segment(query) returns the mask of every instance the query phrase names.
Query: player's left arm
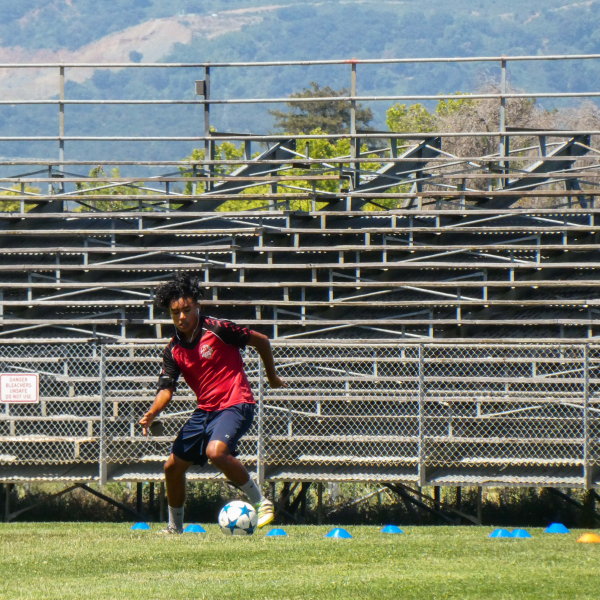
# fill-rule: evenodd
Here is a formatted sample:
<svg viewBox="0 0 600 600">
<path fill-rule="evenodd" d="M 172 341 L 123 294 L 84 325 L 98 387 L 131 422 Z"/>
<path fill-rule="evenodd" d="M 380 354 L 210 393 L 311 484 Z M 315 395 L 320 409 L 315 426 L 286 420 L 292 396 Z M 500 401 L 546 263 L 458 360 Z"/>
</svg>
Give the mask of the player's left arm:
<svg viewBox="0 0 600 600">
<path fill-rule="evenodd" d="M 250 333 L 247 345 L 255 348 L 260 356 L 264 365 L 269 384 L 273 388 L 277 388 L 286 387 L 286 383 L 277 374 L 271 348 L 270 342 L 268 337 L 255 331 L 250 331 Z"/>
</svg>

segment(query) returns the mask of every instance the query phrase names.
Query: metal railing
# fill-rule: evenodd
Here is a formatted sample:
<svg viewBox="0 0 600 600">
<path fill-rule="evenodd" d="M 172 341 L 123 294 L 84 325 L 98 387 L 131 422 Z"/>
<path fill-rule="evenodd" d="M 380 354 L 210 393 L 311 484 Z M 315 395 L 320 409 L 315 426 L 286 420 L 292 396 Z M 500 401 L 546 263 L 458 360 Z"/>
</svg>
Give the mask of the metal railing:
<svg viewBox="0 0 600 600">
<path fill-rule="evenodd" d="M 0 141 L 57 141 L 59 145 L 58 161 L 64 161 L 65 141 L 204 141 L 208 144 L 215 139 L 210 134 L 210 107 L 214 105 L 265 104 L 295 104 L 338 101 L 349 101 L 351 105 L 351 129 L 342 137 L 359 138 L 389 138 L 389 134 L 357 132 L 356 115 L 356 102 L 383 102 L 432 101 L 457 99 L 464 100 L 466 96 L 459 94 L 392 94 L 358 95 L 357 90 L 357 66 L 366 67 L 373 65 L 415 65 L 436 63 L 453 64 L 475 63 L 496 64 L 499 68 L 499 88 L 497 93 L 474 92 L 469 95 L 470 99 L 498 100 L 500 104 L 498 131 L 436 133 L 432 135 L 503 136 L 506 132 L 506 101 L 512 99 L 537 98 L 570 99 L 600 97 L 600 91 L 589 90 L 584 92 L 512 91 L 507 87 L 509 63 L 560 61 L 600 61 L 600 54 L 583 55 L 540 55 L 433 58 L 340 59 L 332 60 L 240 62 L 152 63 L 2 63 L 0 70 L 56 71 L 55 98 L 14 98 L 0 100 L 0 105 L 53 105 L 58 107 L 58 135 L 22 135 L 0 136 Z M 142 135 L 138 136 L 70 135 L 65 134 L 65 107 L 84 105 L 158 105 L 162 106 L 195 105 L 202 107 L 204 135 L 171 136 Z M 271 67 L 279 68 L 333 66 L 348 67 L 349 94 L 341 96 L 326 96 L 314 98 L 283 97 L 245 98 L 212 97 L 211 92 L 211 78 L 217 70 L 232 68 L 253 69 Z M 67 79 L 66 70 L 113 69 L 140 69 L 199 70 L 204 76 L 192 97 L 168 99 L 92 98 L 67 98 L 65 86 Z M 258 141 L 279 140 L 281 136 L 274 135 L 250 136 L 231 134 L 219 138 L 225 140 L 253 140 Z M 510 132 L 515 136 L 546 135 L 573 136 L 584 132 L 540 131 L 531 132 Z M 401 139 L 422 139 L 424 134 L 402 133 Z M 322 138 L 339 138 L 339 135 L 323 135 Z M 194 91 L 194 81 L 190 78 L 190 92 Z M 292 136 L 298 139 L 308 139 L 309 136 Z"/>
<path fill-rule="evenodd" d="M 0 243 L 5 258 L 0 295 L 0 339 L 17 336 L 100 335 L 116 340 L 154 340 L 165 323 L 150 304 L 160 274 L 178 271 L 199 271 L 214 306 L 221 304 L 225 312 L 241 306 L 240 289 L 258 310 L 244 313 L 245 324 L 271 327 L 270 336 L 291 339 L 316 338 L 354 326 L 353 337 L 384 334 L 391 338 L 458 337 L 454 327 L 470 327 L 469 335 L 485 339 L 507 335 L 505 327 L 528 327 L 517 334 L 522 340 L 541 335 L 550 340 L 587 335 L 591 341 L 598 322 L 594 301 L 583 287 L 597 288 L 595 251 L 599 156 L 597 130 L 511 129 L 511 102 L 524 98 L 597 97 L 600 92 L 510 91 L 508 69 L 519 61 L 599 61 L 600 55 L 539 56 L 208 63 L 4 64 L 0 69 L 50 70 L 57 74 L 54 98 L 1 99 L 2 107 L 30 104 L 35 112 L 44 104 L 57 106 L 58 136 L 3 136 L 0 141 L 48 141 L 52 155 L 58 141 L 58 159 L 0 159 L 0 188 L 6 205 Z M 333 135 L 259 135 L 211 132 L 211 105 L 283 102 L 293 104 L 338 100 L 350 108 L 349 130 Z M 499 66 L 497 93 L 374 95 L 358 94 L 361 73 L 377 64 L 476 63 Z M 377 132 L 357 130 L 357 102 L 405 101 L 477 98 L 493 105 L 485 131 Z M 349 81 L 348 95 L 317 98 L 229 98 L 213 75 L 229 68 L 319 68 L 337 64 Z M 157 135 L 146 126 L 139 136 L 106 135 L 103 129 L 84 135 L 68 135 L 69 106 L 116 105 L 198 106 L 198 112 L 183 136 Z M 189 70 L 189 88 L 182 98 L 69 98 L 68 72 L 94 68 Z M 170 160 L 165 149 L 163 160 L 138 160 L 144 147 L 137 145 L 131 161 L 66 160 L 72 140 L 147 142 L 157 140 L 203 142 L 204 156 L 196 160 Z M 359 297 L 391 300 L 366 316 L 347 296 L 349 290 L 373 287 Z M 552 306 L 543 308 L 546 297 L 526 289 L 551 288 L 577 280 L 578 291 L 554 294 Z M 304 141 L 351 139 L 328 159 Z M 131 168 L 126 175 L 89 176 L 89 165 L 118 165 Z M 241 142 L 235 157 L 223 161 L 214 151 L 225 140 Z M 456 143 L 462 137 L 489 137 L 482 151 Z M 467 299 L 460 288 L 480 288 Z M 512 287 L 522 292 L 517 299 L 509 294 Z M 414 286 L 416 271 L 426 273 Z M 108 121 L 92 118 L 87 121 L 104 125 Z M 523 310 L 536 306 L 537 316 Z"/>
<path fill-rule="evenodd" d="M 600 130 L 507 129 L 507 101 L 519 99 L 575 99 L 600 97 L 600 91 L 573 92 L 515 91 L 508 86 L 509 64 L 526 62 L 600 60 L 600 55 L 511 56 L 395 59 L 365 59 L 212 63 L 62 63 L 0 64 L 3 70 L 56 71 L 57 77 L 53 98 L 13 98 L 0 100 L 0 106 L 57 106 L 57 135 L 0 135 L 0 142 L 58 142 L 58 160 L 1 160 L 0 166 L 11 167 L 38 165 L 48 168 L 22 176 L 2 177 L 0 183 L 21 185 L 21 195 L 13 198 L 22 203 L 37 204 L 64 199 L 66 211 L 80 210 L 82 200 L 93 203 L 116 199 L 107 188 L 123 184 L 132 190 L 132 197 L 119 195 L 118 201 L 139 200 L 138 210 L 149 210 L 141 201 L 160 201 L 159 195 L 171 196 L 160 209 L 170 208 L 169 202 L 198 200 L 202 197 L 237 200 L 240 192 L 270 181 L 272 194 L 257 190 L 257 197 L 270 200 L 272 210 L 278 199 L 284 203 L 292 197 L 315 200 L 315 191 L 333 201 L 357 195 L 365 199 L 374 198 L 421 199 L 425 186 L 428 198 L 480 200 L 481 192 L 471 179 L 479 177 L 501 182 L 497 189 L 489 189 L 489 197 L 514 194 L 516 180 L 528 177 L 524 163 L 549 163 L 544 173 L 546 183 L 562 183 L 582 175 L 571 165 L 553 174 L 551 164 L 560 159 L 549 150 L 560 145 L 556 140 L 600 134 Z M 303 135 L 218 133 L 211 131 L 211 106 L 248 104 L 255 105 L 285 103 L 291 106 L 330 101 L 347 102 L 350 108 L 349 130 L 337 134 Z M 498 104 L 497 126 L 487 122 L 479 131 L 395 132 L 360 131 L 357 126 L 357 102 L 420 102 L 452 100 L 488 100 Z M 470 63 L 495 64 L 499 67 L 497 93 L 463 90 L 463 94 L 392 94 L 358 95 L 358 65 L 366 69 L 374 65 L 423 64 L 429 63 L 461 64 Z M 256 69 L 271 67 L 283 69 L 301 66 L 330 67 L 335 65 L 348 70 L 348 95 L 311 98 L 285 97 L 244 98 L 220 96 L 213 77 L 216 71 L 231 68 Z M 196 105 L 199 109 L 197 122 L 199 131 L 184 135 L 157 135 L 153 132 L 139 135 L 67 134 L 68 106 L 88 106 L 92 105 L 173 106 Z M 190 72 L 189 97 L 168 99 L 160 98 L 69 98 L 65 87 L 69 70 L 149 68 Z M 92 160 L 88 161 L 66 160 L 65 149 L 69 142 L 125 142 L 202 142 L 206 154 L 201 160 L 123 161 Z M 281 143 L 283 136 L 289 142 L 350 138 L 349 156 L 325 160 L 305 155 L 290 146 L 278 156 L 251 157 L 250 144 Z M 497 138 L 498 153 L 468 158 L 427 146 L 432 140 L 465 137 Z M 307 181 L 304 173 L 278 182 L 272 178 L 280 168 L 320 166 L 324 169 L 318 176 L 326 180 L 339 170 L 339 190 L 315 190 L 315 181 Z M 227 174 L 217 173 L 217 166 L 239 166 L 257 163 L 272 167 L 233 190 L 219 190 L 215 182 L 227 182 Z M 136 176 L 119 179 L 108 175 L 92 179 L 87 174 L 66 174 L 69 165 L 118 165 L 137 168 Z M 223 140 L 248 144 L 244 159 L 215 160 L 214 147 Z M 379 188 L 358 190 L 361 177 L 367 181 L 378 173 L 372 168 L 403 161 L 408 163 L 406 172 L 387 170 Z M 139 167 L 180 166 L 180 177 L 152 175 L 140 177 Z M 423 142 L 424 154 L 417 152 L 398 157 L 396 145 L 397 139 Z M 539 155 L 536 148 L 510 148 L 510 137 L 519 138 L 539 138 Z M 389 140 L 389 148 L 361 155 L 361 142 Z M 520 196 L 553 196 L 547 189 L 536 191 L 542 180 L 539 176 L 535 184 L 525 185 Z M 597 151 L 582 150 L 585 140 L 577 139 L 572 147 L 591 161 L 597 159 Z M 179 180 L 193 184 L 193 194 L 183 194 L 171 188 Z M 416 189 L 387 192 L 396 178 L 398 183 L 413 183 Z M 571 186 L 569 197 L 575 198 L 591 193 Z M 49 192 L 26 190 L 23 186 L 38 183 Z M 97 183 L 82 189 L 73 189 L 74 183 Z M 194 89 L 194 79 L 200 72 L 204 78 Z M 155 197 L 139 198 L 138 192 L 151 192 Z M 460 174 L 443 168 L 464 167 Z M 430 173 L 432 166 L 442 168 L 441 173 Z M 504 190 L 509 178 L 513 179 L 510 190 Z M 348 179 L 355 185 L 342 189 Z M 597 168 L 595 164 L 590 167 L 593 174 Z M 548 137 L 557 143 L 546 143 Z M 476 159 L 482 164 L 470 164 Z M 98 195 L 104 189 L 108 195 Z"/>
<path fill-rule="evenodd" d="M 527 468 L 533 481 L 536 473 L 566 467 L 581 471 L 580 486 L 595 486 L 594 467 L 600 463 L 600 344 L 543 344 L 327 343 L 273 343 L 278 370 L 288 387 L 272 391 L 266 383 L 259 359 L 251 348 L 245 354 L 246 371 L 258 402 L 258 418 L 238 448 L 244 461 L 265 481 L 282 468 L 288 472 L 310 470 L 326 480 L 334 471 L 336 479 L 387 480 L 393 472 L 425 485 L 432 470 L 443 468 L 488 469 L 496 473 L 494 481 L 502 481 L 503 468 Z M 0 470 L 36 465 L 98 465 L 99 479 L 106 482 L 115 466 L 160 462 L 167 458 L 173 438 L 195 407 L 195 399 L 183 382 L 162 418 L 166 431 L 159 437 L 143 437 L 138 421 L 153 401 L 163 345 L 153 344 L 58 344 L 0 345 L 0 369 L 6 373 L 39 373 L 40 402 L 36 404 L 4 404 L 0 422 Z"/>
</svg>

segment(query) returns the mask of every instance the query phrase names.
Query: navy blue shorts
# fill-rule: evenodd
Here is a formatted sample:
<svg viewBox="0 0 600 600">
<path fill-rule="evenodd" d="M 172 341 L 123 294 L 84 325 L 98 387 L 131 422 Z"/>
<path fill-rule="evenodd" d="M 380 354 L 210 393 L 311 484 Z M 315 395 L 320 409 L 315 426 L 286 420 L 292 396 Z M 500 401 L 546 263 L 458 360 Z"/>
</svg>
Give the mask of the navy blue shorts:
<svg viewBox="0 0 600 600">
<path fill-rule="evenodd" d="M 243 403 L 218 411 L 205 411 L 201 409 L 196 409 L 190 418 L 182 428 L 173 444 L 172 453 L 183 460 L 202 466 L 207 463 L 206 449 L 210 441 L 221 441 L 227 444 L 231 453 L 235 456 L 237 443 L 240 439 L 251 427 L 254 414 L 254 404 Z"/>
</svg>

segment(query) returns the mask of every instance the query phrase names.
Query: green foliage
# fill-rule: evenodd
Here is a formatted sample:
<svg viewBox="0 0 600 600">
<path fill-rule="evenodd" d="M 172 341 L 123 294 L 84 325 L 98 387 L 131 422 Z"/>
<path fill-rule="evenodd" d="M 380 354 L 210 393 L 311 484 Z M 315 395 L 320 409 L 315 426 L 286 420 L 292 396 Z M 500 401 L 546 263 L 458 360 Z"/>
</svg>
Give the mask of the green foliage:
<svg viewBox="0 0 600 600">
<path fill-rule="evenodd" d="M 21 206 L 20 201 L 0 200 L 0 212 L 19 212 Z M 0 191 L 0 196 L 22 196 L 20 187 L 16 183 L 13 187 L 13 191 Z M 26 186 L 24 190 L 26 192 L 38 194 L 41 188 Z M 25 204 L 25 210 L 26 212 L 31 209 L 31 205 Z"/>
<path fill-rule="evenodd" d="M 83 212 L 93 210 L 92 206 L 101 211 L 113 211 L 124 210 L 138 206 L 138 201 L 129 201 L 118 200 L 118 196 L 127 195 L 135 195 L 146 196 L 147 192 L 136 187 L 142 183 L 131 186 L 123 185 L 113 185 L 109 183 L 98 182 L 82 183 L 76 183 L 76 189 L 93 199 L 93 196 L 104 195 L 115 196 L 115 200 L 95 200 L 89 205 L 83 205 L 78 209 Z M 112 168 L 110 175 L 106 174 L 102 166 L 99 166 L 92 169 L 89 173 L 89 177 L 94 178 L 107 178 L 114 177 L 115 179 L 120 177 L 120 172 L 118 168 Z"/>
<path fill-rule="evenodd" d="M 261 193 L 268 193 L 267 186 L 257 186 L 247 190 L 243 190 L 240 194 L 240 200 L 233 200 L 227 201 L 217 209 L 222 212 L 250 210 L 268 205 L 268 201 L 254 200 L 243 200 L 243 195 Z M 237 146 L 231 142 L 226 141 L 219 144 L 215 144 L 214 153 L 214 160 L 223 160 L 234 161 L 242 158 L 244 154 L 243 148 Z M 240 165 L 215 165 L 213 168 L 213 173 L 227 175 L 234 171 Z M 205 157 L 205 149 L 194 149 L 191 154 L 184 159 L 190 161 L 202 161 Z M 201 164 L 200 168 L 194 171 L 193 167 L 180 167 L 179 169 L 183 177 L 193 177 L 195 172 L 197 176 L 202 173 L 203 169 Z M 192 182 L 185 183 L 184 193 L 191 196 L 194 192 L 194 187 Z M 196 193 L 201 193 L 205 190 L 203 182 L 197 182 Z M 259 155 L 255 152 L 253 156 Z"/>
<path fill-rule="evenodd" d="M 439 100 L 435 111 L 431 112 L 422 104 L 416 103 L 410 105 L 397 103 L 391 106 L 386 112 L 386 123 L 391 131 L 399 133 L 425 133 L 434 131 L 438 128 L 439 120 L 463 112 L 472 110 L 476 107 L 475 100 L 466 98 Z M 405 201 L 401 199 L 380 199 L 374 204 L 367 205 L 367 209 L 388 208 L 400 208 Z M 390 193 L 409 193 L 411 185 L 402 185 L 386 190 Z M 396 142 L 401 146 L 413 143 L 400 139 Z M 463 95 L 460 91 L 454 95 Z"/>
<path fill-rule="evenodd" d="M 435 123 L 435 115 L 432 115 L 423 105 L 418 103 L 409 105 L 396 103 L 386 111 L 386 123 L 391 131 L 401 133 L 419 133 L 433 131 Z"/>
<path fill-rule="evenodd" d="M 20 202 L 16 201 L 0 201 L 0 212 L 18 212 L 20 209 Z"/>
<path fill-rule="evenodd" d="M 277 185 L 279 193 L 304 193 L 312 191 L 313 182 L 302 179 L 302 175 L 336 174 L 338 169 L 324 169 L 319 165 L 315 165 L 307 169 L 294 168 L 281 172 L 287 176 L 298 176 L 298 180 L 292 180 Z M 267 207 L 271 201 L 250 199 L 245 201 L 243 196 L 273 193 L 269 184 L 258 184 L 240 192 L 239 198 L 226 201 L 219 207 L 218 211 L 237 211 L 258 209 Z M 308 141 L 308 152 L 311 159 L 324 159 L 350 155 L 350 142 L 347 138 L 333 141 L 325 139 L 314 139 Z M 232 160 L 241 159 L 244 153 L 243 149 L 230 142 L 224 142 L 215 145 L 215 160 Z M 285 201 L 277 208 L 285 208 L 291 210 L 311 210 L 312 200 L 290 199 Z M 316 191 L 337 192 L 338 181 L 314 181 Z M 183 160 L 200 161 L 204 160 L 205 154 L 204 149 L 196 149 Z M 233 165 L 217 165 L 213 168 L 215 173 L 226 174 L 231 173 L 237 167 Z M 187 167 L 179 167 L 184 177 L 192 177 L 192 171 Z M 185 185 L 185 194 L 193 194 L 193 186 L 191 182 Z M 322 135 L 324 131 L 318 128 L 308 132 L 312 135 Z M 198 183 L 198 193 L 202 191 L 202 184 Z M 325 204 L 317 201 L 317 209 Z M 255 152 L 253 158 L 261 153 Z M 362 150 L 367 151 L 366 145 Z M 294 188 L 302 188 L 300 191 Z"/>
<path fill-rule="evenodd" d="M 469 110 L 475 107 L 476 100 L 470 99 L 468 98 L 469 94 L 458 91 L 454 93 L 454 95 L 463 96 L 468 96 L 464 98 L 439 100 L 435 111 L 437 117 L 441 117 L 450 116 L 460 111 Z"/>
<path fill-rule="evenodd" d="M 292 134 L 300 134 L 319 129 L 328 134 L 348 133 L 350 129 L 351 115 L 351 101 L 314 101 L 316 102 L 292 103 L 286 103 L 290 109 L 287 113 L 276 110 L 270 110 L 269 113 L 276 118 L 275 128 L 279 129 Z M 305 88 L 300 92 L 291 93 L 289 98 L 314 98 L 341 97 L 349 95 L 349 88 L 345 88 L 335 91 L 329 85 L 321 88 L 317 82 L 311 80 L 309 88 Z M 361 104 L 356 103 L 356 123 L 357 129 L 368 129 L 373 117 L 371 108 L 363 108 Z"/>
<path fill-rule="evenodd" d="M 421 133 L 434 131 L 439 117 L 446 117 L 458 112 L 471 109 L 475 107 L 475 101 L 467 97 L 456 99 L 440 99 L 434 112 L 429 112 L 426 107 L 419 103 L 409 105 L 396 103 L 386 111 L 386 123 L 391 131 L 401 133 Z M 454 95 L 460 95 L 469 96 L 458 91 Z"/>
</svg>

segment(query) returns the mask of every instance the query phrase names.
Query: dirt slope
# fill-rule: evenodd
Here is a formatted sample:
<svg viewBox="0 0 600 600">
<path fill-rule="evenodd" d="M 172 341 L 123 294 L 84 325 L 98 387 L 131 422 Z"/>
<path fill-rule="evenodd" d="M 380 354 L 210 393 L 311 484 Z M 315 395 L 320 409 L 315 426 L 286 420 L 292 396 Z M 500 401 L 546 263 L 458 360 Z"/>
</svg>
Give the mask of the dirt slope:
<svg viewBox="0 0 600 600">
<path fill-rule="evenodd" d="M 0 64 L 22 64 L 26 63 L 43 64 L 60 62 L 93 63 L 131 63 L 129 56 L 133 50 L 143 55 L 142 63 L 155 62 L 168 54 L 176 43 L 189 44 L 194 36 L 200 35 L 209 38 L 241 30 L 244 26 L 257 24 L 262 21 L 261 12 L 276 9 L 280 6 L 267 6 L 239 11 L 228 11 L 209 16 L 205 15 L 189 15 L 152 20 L 110 35 L 73 51 L 64 50 L 56 51 L 44 50 L 30 51 L 20 47 L 0 47 Z M 58 69 L 41 68 L 31 69 L 0 69 L 0 100 L 25 99 L 45 99 L 58 94 Z M 81 82 L 92 76 L 93 68 L 67 68 L 66 79 Z M 198 55 L 198 61 L 202 62 L 206 57 Z"/>
</svg>

